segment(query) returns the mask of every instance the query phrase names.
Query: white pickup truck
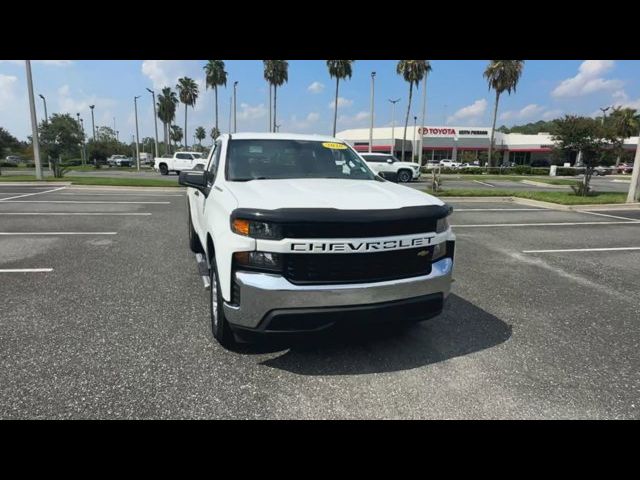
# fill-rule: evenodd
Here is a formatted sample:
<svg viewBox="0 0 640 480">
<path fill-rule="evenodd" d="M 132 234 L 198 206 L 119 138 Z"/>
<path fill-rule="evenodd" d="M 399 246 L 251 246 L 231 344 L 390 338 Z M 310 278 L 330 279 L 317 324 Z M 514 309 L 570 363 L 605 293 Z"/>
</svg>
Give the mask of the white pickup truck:
<svg viewBox="0 0 640 480">
<path fill-rule="evenodd" d="M 390 154 L 378 153 L 361 153 L 361 155 L 366 161 L 373 171 L 383 177 L 390 180 L 402 183 L 407 183 L 413 180 L 418 180 L 420 176 L 420 164 L 413 162 L 403 162 L 399 160 L 394 156 Z"/>
<path fill-rule="evenodd" d="M 278 133 L 223 134 L 217 139 L 204 170 L 181 172 L 179 182 L 187 188 L 188 230 L 190 249 L 204 254 L 208 265 L 211 327 L 214 337 L 226 348 L 237 342 L 255 340 L 256 334 L 317 331 L 338 324 L 365 324 L 376 321 L 407 322 L 421 321 L 439 314 L 451 288 L 455 238 L 447 221 L 451 208 L 435 197 L 388 181 L 375 174 L 350 146 L 332 137 Z"/>
<path fill-rule="evenodd" d="M 173 157 L 156 157 L 154 160 L 154 169 L 163 175 L 167 175 L 171 172 L 175 172 L 179 174 L 181 171 L 190 170 L 197 168 L 196 165 L 200 165 L 204 166 L 206 160 L 200 152 L 190 152 L 185 151 L 181 152 L 175 152 Z"/>
</svg>

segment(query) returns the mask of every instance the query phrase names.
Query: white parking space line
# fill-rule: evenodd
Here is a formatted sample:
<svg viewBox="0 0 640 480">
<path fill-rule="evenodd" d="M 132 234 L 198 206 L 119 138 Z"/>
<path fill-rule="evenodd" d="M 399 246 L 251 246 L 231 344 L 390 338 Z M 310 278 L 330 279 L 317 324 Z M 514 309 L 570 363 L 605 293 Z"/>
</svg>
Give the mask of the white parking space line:
<svg viewBox="0 0 640 480">
<path fill-rule="evenodd" d="M 0 269 L 0 273 L 44 273 L 53 271 L 53 269 L 51 268 L 35 268 L 33 269 Z"/>
<path fill-rule="evenodd" d="M 19 195 L 0 199 L 0 202 L 4 202 L 19 198 L 21 198 L 34 195 L 44 194 L 53 192 L 61 190 L 67 187 L 60 187 L 58 188 L 36 192 Z"/>
<path fill-rule="evenodd" d="M 172 202 L 146 201 L 84 201 L 62 200 L 17 200 L 3 201 L 6 199 L 0 199 L 0 202 L 5 203 L 40 203 L 63 204 L 143 204 L 166 205 L 170 204 Z"/>
<path fill-rule="evenodd" d="M 137 193 L 85 193 L 73 192 L 75 193 L 67 192 L 63 192 L 56 195 L 81 196 L 132 196 L 155 197 L 183 197 L 186 195 L 180 194 L 163 194 Z"/>
<path fill-rule="evenodd" d="M 112 212 L 0 212 L 0 216 L 2 215 L 13 216 L 49 216 L 150 216 L 153 214 L 151 213 Z"/>
<path fill-rule="evenodd" d="M 611 247 L 609 248 L 593 248 L 571 249 L 564 249 L 542 250 L 526 250 L 522 253 L 555 253 L 578 252 L 596 252 L 619 251 L 627 251 L 640 250 L 640 247 Z"/>
<path fill-rule="evenodd" d="M 576 211 L 576 212 L 600 216 L 607 217 L 624 220 L 633 221 L 637 221 L 636 219 L 627 217 L 613 215 L 594 212 L 589 211 L 577 210 Z"/>
<path fill-rule="evenodd" d="M 555 210 L 551 210 L 539 208 L 461 208 L 459 209 L 454 207 L 454 212 L 472 212 L 476 211 L 478 212 L 489 211 L 514 212 L 525 211 L 529 211 L 552 212 Z"/>
<path fill-rule="evenodd" d="M 504 227 L 527 227 L 534 226 L 532 227 L 551 226 L 566 226 L 589 225 L 625 225 L 640 224 L 640 221 L 605 221 L 601 222 L 564 222 L 542 223 L 516 223 L 494 224 L 478 224 L 456 225 L 450 225 L 454 228 L 481 228 Z"/>
<path fill-rule="evenodd" d="M 480 181 L 476 180 L 473 180 L 473 182 L 477 183 L 494 188 L 495 188 L 495 185 L 494 185 Z"/>
<path fill-rule="evenodd" d="M 116 235 L 118 232 L 0 232 L 0 236 L 25 236 L 42 235 L 46 236 L 71 235 Z"/>
</svg>

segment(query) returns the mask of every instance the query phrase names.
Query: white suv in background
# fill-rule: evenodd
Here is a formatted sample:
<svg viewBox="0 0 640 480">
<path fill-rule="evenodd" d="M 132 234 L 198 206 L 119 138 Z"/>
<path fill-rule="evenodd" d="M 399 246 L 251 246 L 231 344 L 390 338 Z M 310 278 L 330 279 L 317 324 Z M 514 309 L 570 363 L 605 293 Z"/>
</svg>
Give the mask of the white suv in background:
<svg viewBox="0 0 640 480">
<path fill-rule="evenodd" d="M 412 162 L 403 162 L 399 160 L 394 156 L 390 154 L 378 153 L 361 153 L 361 155 L 373 171 L 377 174 L 388 179 L 401 183 L 405 183 L 416 180 L 420 177 L 420 164 Z"/>
</svg>

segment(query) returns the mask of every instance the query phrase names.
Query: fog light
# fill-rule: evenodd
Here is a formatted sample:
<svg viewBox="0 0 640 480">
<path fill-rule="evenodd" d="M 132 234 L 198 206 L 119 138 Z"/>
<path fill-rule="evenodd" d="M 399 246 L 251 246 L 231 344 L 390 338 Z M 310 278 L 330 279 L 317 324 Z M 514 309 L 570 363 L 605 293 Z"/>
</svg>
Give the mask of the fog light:
<svg viewBox="0 0 640 480">
<path fill-rule="evenodd" d="M 446 242 L 441 242 L 441 243 L 434 245 L 433 253 L 432 257 L 432 261 L 436 261 L 441 258 L 445 256 L 447 251 L 446 246 Z"/>
</svg>

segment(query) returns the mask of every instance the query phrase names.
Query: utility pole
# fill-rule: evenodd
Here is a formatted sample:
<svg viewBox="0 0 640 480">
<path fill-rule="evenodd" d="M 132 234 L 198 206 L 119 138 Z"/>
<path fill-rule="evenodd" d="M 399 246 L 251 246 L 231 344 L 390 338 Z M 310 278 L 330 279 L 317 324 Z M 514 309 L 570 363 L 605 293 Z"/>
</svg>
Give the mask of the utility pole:
<svg viewBox="0 0 640 480">
<path fill-rule="evenodd" d="M 233 108 L 234 114 L 233 112 L 234 126 L 234 133 L 238 132 L 237 131 L 237 87 L 238 81 L 234 81 L 233 102 Z"/>
<path fill-rule="evenodd" d="M 421 118 L 421 130 L 425 125 L 426 106 L 426 102 L 427 78 L 428 74 L 426 71 L 423 80 L 423 100 Z M 419 144 L 418 161 L 419 165 L 422 165 L 423 145 L 423 136 L 421 133 L 419 136 Z"/>
<path fill-rule="evenodd" d="M 369 144 L 368 153 L 372 153 L 373 132 L 374 118 L 374 93 L 375 79 L 376 71 L 371 72 L 371 88 L 370 111 L 370 123 L 369 140 Z"/>
<path fill-rule="evenodd" d="M 93 140 L 95 143 L 96 139 L 96 132 L 94 118 L 94 109 L 95 105 L 90 105 L 89 107 L 91 111 L 92 124 L 93 134 Z"/>
<path fill-rule="evenodd" d="M 631 203 L 640 201 L 640 136 L 639 141 L 636 149 L 632 174 L 627 200 L 627 203 Z"/>
<path fill-rule="evenodd" d="M 155 157 L 159 157 L 158 140 L 158 135 L 157 116 L 156 107 L 155 94 L 154 90 L 147 88 L 147 92 L 148 91 L 152 94 L 153 102 L 154 115 L 155 137 Z"/>
<path fill-rule="evenodd" d="M 231 128 L 232 126 L 232 121 L 233 103 L 233 96 L 230 96 L 230 100 L 229 119 L 229 127 L 228 131 L 230 135 L 232 132 Z"/>
<path fill-rule="evenodd" d="M 139 145 L 139 132 L 138 128 L 137 107 L 137 99 L 141 97 L 139 96 L 134 96 L 134 111 L 135 115 L 136 137 L 136 151 L 137 169 L 138 173 L 140 170 L 140 166 Z"/>
<path fill-rule="evenodd" d="M 43 180 L 40 159 L 40 155 L 38 131 L 33 88 L 32 76 L 30 60 L 26 60 L 26 70 L 28 89 L 29 100 L 32 130 L 32 136 L 34 156 L 36 179 Z"/>
<path fill-rule="evenodd" d="M 389 99 L 388 100 L 392 105 L 392 131 L 391 148 L 391 152 L 390 150 L 391 155 L 394 155 L 395 151 L 395 104 L 400 101 L 400 98 L 399 98 L 395 100 Z"/>
</svg>

